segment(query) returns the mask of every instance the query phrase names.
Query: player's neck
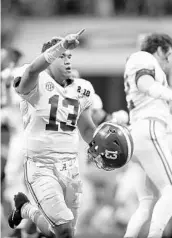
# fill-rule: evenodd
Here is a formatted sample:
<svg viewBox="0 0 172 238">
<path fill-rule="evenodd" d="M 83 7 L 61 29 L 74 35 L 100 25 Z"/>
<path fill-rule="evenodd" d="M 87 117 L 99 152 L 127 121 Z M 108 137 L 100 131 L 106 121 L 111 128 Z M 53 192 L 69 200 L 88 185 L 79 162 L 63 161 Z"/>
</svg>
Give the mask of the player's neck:
<svg viewBox="0 0 172 238">
<path fill-rule="evenodd" d="M 61 84 L 62 87 L 66 87 L 71 84 L 73 83 L 73 79 L 69 78 L 68 79 L 64 79 Z"/>
<path fill-rule="evenodd" d="M 47 73 L 54 79 L 55 82 L 56 80 L 56 84 L 57 83 L 63 87 L 65 87 L 69 85 L 73 82 L 73 79 L 69 78 L 61 77 L 60 79 L 58 75 L 58 77 L 54 77 L 54 76 L 49 69 L 48 71 L 47 69 Z"/>
<path fill-rule="evenodd" d="M 65 79 L 60 79 L 59 81 L 59 77 L 55 77 L 50 70 L 47 69 L 47 73 L 51 76 L 51 79 L 52 77 L 54 81 L 62 86 L 61 82 L 62 83 Z"/>
</svg>

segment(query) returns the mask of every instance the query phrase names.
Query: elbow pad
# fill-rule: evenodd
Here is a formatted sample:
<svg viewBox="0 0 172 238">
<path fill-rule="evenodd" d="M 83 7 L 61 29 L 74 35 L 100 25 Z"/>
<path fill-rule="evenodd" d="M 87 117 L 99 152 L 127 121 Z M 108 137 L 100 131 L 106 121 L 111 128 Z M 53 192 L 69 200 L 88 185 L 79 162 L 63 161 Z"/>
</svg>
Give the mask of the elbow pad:
<svg viewBox="0 0 172 238">
<path fill-rule="evenodd" d="M 148 95 L 154 98 L 161 99 L 168 101 L 171 101 L 172 99 L 172 90 L 168 87 L 166 87 L 157 82 L 154 82 L 152 86 L 150 87 L 148 91 Z"/>
</svg>

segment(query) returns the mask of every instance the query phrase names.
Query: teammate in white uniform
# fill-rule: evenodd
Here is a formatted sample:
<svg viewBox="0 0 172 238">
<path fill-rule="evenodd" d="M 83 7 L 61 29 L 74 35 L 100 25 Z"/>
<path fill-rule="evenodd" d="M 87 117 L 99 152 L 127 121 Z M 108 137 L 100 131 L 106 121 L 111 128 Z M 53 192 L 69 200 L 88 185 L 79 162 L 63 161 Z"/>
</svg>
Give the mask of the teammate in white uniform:
<svg viewBox="0 0 172 238">
<path fill-rule="evenodd" d="M 43 46 L 43 53 L 30 64 L 22 67 L 20 72 L 14 80 L 14 86 L 23 99 L 21 103 L 21 109 L 25 131 L 25 146 L 24 151 L 26 159 L 24 166 L 25 174 L 25 180 L 32 195 L 39 208 L 35 207 L 29 203 L 27 198 L 21 192 L 14 198 L 16 208 L 13 213 L 9 218 L 9 225 L 13 228 L 20 223 L 22 218 L 29 218 L 34 221 L 40 230 L 48 236 L 52 234 L 52 229 L 57 237 L 73 237 L 73 230 L 77 216 L 79 204 L 79 195 L 81 192 L 81 182 L 79 178 L 79 174 L 77 162 L 78 136 L 77 128 L 79 128 L 81 135 L 88 144 L 92 139 L 95 126 L 91 118 L 91 114 L 89 108 L 92 102 L 93 88 L 90 83 L 82 79 L 70 79 L 71 69 L 71 54 L 68 49 L 74 49 L 79 43 L 78 39 L 82 31 L 78 33 L 66 36 L 65 38 L 54 38 Z"/>
<path fill-rule="evenodd" d="M 140 170 L 139 181 L 136 182 L 137 191 L 139 202 L 138 208 L 131 218 L 126 231 L 125 237 L 137 237 L 142 226 L 152 214 L 151 224 L 148 236 L 150 238 L 157 238 L 161 237 L 167 223 L 172 215 L 172 160 L 170 150 L 168 146 L 167 135 L 167 130 L 170 118 L 170 115 L 168 102 L 172 100 L 172 91 L 168 86 L 165 73 L 166 67 L 170 61 L 172 54 L 172 40 L 168 35 L 162 34 L 151 34 L 145 38 L 141 46 L 141 51 L 132 54 L 127 60 L 125 70 L 125 87 L 126 97 L 130 114 L 130 121 L 132 130 L 132 134 L 134 142 L 134 154 L 137 158 L 136 161 L 140 166 Z M 160 196 L 160 197 L 156 203 L 154 201 L 156 188 Z M 152 207 L 155 205 L 152 213 Z"/>
</svg>

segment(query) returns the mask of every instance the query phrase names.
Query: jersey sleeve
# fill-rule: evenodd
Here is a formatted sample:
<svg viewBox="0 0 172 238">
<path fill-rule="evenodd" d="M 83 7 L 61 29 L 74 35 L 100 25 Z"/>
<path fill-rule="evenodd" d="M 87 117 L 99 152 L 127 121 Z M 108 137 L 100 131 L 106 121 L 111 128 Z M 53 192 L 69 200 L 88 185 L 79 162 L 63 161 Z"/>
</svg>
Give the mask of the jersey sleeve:
<svg viewBox="0 0 172 238">
<path fill-rule="evenodd" d="M 89 81 L 83 80 L 78 84 L 78 86 L 79 84 L 78 89 L 82 95 L 81 102 L 80 100 L 81 108 L 81 112 L 82 112 L 86 109 L 90 107 L 93 103 L 94 96 L 95 92 L 93 87 L 91 83 Z"/>
<path fill-rule="evenodd" d="M 91 104 L 92 109 L 97 109 L 95 110 L 103 109 L 103 103 L 99 95 L 95 93 L 94 93 L 92 97 L 92 106 Z"/>
<path fill-rule="evenodd" d="M 136 53 L 131 55 L 128 59 L 126 63 L 125 71 L 124 76 L 124 78 L 126 78 L 130 76 L 134 76 L 135 82 L 137 86 L 138 79 L 142 76 L 147 75 L 148 75 L 152 76 L 155 80 L 155 60 L 152 55 L 146 52 L 138 52 Z"/>
<path fill-rule="evenodd" d="M 13 86 L 17 91 L 17 88 L 19 85 L 22 77 L 25 71 L 29 65 L 30 64 L 26 64 L 21 67 L 17 68 L 13 71 Z"/>
<path fill-rule="evenodd" d="M 23 94 L 19 93 L 17 89 L 19 85 L 21 80 L 22 80 L 22 77 L 25 71 L 29 65 L 30 64 L 26 64 L 21 67 L 15 70 L 13 74 L 13 78 L 14 78 L 13 82 L 13 86 L 15 89 L 15 90 L 18 94 L 20 96 L 24 99 L 31 103 L 32 105 L 32 102 L 38 93 L 39 89 L 38 91 L 38 85 L 39 87 L 38 83 L 35 88 L 30 91 L 29 93 L 25 94 Z"/>
</svg>

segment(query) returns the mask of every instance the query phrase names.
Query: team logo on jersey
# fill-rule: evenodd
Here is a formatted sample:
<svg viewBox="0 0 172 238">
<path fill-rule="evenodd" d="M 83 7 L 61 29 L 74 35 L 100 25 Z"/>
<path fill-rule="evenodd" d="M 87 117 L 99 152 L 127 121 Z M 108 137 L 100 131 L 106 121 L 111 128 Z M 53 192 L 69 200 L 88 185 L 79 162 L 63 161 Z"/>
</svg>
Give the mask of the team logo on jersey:
<svg viewBox="0 0 172 238">
<path fill-rule="evenodd" d="M 45 86 L 47 91 L 53 91 L 54 87 L 54 84 L 51 82 L 47 82 Z"/>
<path fill-rule="evenodd" d="M 111 151 L 105 150 L 105 157 L 108 159 L 112 159 L 113 160 L 117 159 L 118 153 L 117 151 L 113 152 L 115 151 Z"/>
<path fill-rule="evenodd" d="M 81 88 L 81 86 L 78 86 L 77 91 L 79 95 L 78 96 L 79 98 L 83 98 L 84 96 L 89 97 L 90 95 L 90 91 L 86 89 Z"/>
</svg>

